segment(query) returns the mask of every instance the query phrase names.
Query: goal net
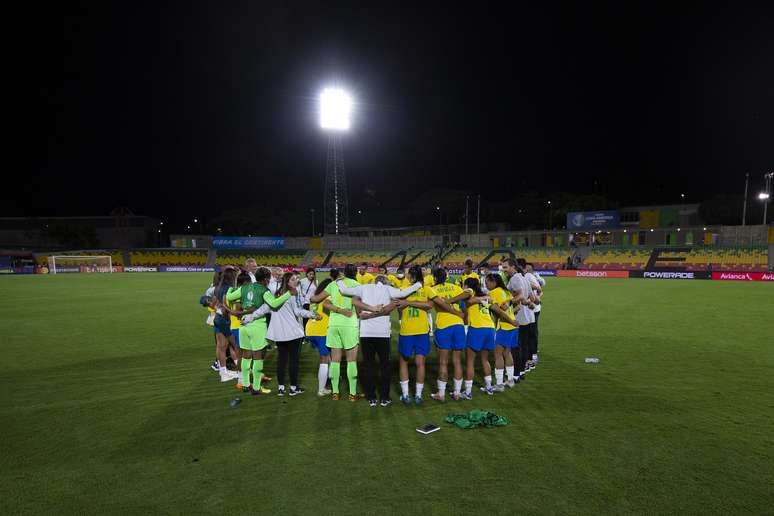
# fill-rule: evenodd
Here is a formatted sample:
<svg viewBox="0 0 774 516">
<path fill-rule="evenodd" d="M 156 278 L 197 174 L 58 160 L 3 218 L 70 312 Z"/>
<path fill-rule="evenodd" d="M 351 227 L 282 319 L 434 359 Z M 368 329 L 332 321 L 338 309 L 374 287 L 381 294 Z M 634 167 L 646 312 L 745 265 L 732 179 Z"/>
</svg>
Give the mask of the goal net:
<svg viewBox="0 0 774 516">
<path fill-rule="evenodd" d="M 62 255 L 58 256 L 48 256 L 49 271 L 53 274 L 64 273 L 112 273 L 113 271 L 111 256 L 87 256 Z"/>
</svg>

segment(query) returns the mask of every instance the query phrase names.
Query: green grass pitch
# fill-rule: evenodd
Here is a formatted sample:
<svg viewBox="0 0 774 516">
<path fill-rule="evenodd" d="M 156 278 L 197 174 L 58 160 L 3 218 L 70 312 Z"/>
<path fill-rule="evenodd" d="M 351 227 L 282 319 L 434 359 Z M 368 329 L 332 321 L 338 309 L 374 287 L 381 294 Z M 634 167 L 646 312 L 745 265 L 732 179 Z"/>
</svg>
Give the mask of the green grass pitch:
<svg viewBox="0 0 774 516">
<path fill-rule="evenodd" d="M 127 274 L 0 277 L 0 429 L 0 513 L 50 514 L 185 513 L 238 514 L 574 514 L 579 513 L 772 514 L 774 497 L 774 284 L 699 281 L 548 279 L 541 326 L 541 365 L 516 389 L 488 398 L 476 389 L 473 402 L 437 404 L 428 398 L 436 379 L 435 356 L 430 357 L 424 407 L 369 408 L 365 402 L 332 401 L 315 396 L 317 354 L 305 345 L 301 367 L 305 395 L 289 399 L 245 397 L 236 409 L 228 405 L 237 392 L 208 369 L 213 357 L 212 333 L 197 302 L 210 278 L 209 274 Z M 441 422 L 446 414 L 475 408 L 490 409 L 510 419 L 508 427 L 463 431 Z M 414 428 L 430 421 L 442 426 L 441 431 L 423 437 Z M 266 368 L 273 377 L 277 354 L 271 354 Z M 601 358 L 598 365 L 584 364 L 587 355 Z"/>
</svg>

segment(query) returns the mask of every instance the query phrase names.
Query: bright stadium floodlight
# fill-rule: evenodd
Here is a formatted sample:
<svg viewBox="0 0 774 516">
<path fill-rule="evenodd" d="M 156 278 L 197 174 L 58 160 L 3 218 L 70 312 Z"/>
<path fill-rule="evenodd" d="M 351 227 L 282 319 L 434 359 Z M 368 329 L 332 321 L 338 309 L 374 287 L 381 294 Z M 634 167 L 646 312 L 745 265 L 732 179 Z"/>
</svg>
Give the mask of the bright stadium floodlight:
<svg viewBox="0 0 774 516">
<path fill-rule="evenodd" d="M 327 130 L 334 130 L 347 131 L 350 127 L 350 116 L 352 109 L 352 99 L 345 91 L 337 88 L 325 88 L 320 96 L 320 127 Z"/>
<path fill-rule="evenodd" d="M 761 192 L 760 194 L 759 192 L 758 198 L 761 200 L 766 200 L 770 198 L 770 196 L 769 194 L 765 192 Z"/>
</svg>

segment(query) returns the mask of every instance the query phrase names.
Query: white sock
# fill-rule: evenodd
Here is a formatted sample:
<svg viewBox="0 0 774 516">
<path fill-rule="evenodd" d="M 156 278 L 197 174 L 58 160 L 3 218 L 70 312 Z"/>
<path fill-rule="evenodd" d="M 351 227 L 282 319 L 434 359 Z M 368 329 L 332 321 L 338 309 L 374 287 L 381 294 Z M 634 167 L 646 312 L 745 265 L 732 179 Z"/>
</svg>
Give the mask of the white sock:
<svg viewBox="0 0 774 516">
<path fill-rule="evenodd" d="M 322 392 L 326 387 L 327 382 L 328 378 L 329 364 L 325 363 L 319 365 L 318 374 L 318 392 Z"/>
<path fill-rule="evenodd" d="M 454 392 L 455 394 L 459 394 L 461 390 L 463 382 L 463 380 L 454 378 L 453 380 L 454 388 Z"/>
<path fill-rule="evenodd" d="M 495 372 L 496 385 L 501 385 L 503 384 L 504 376 L 504 370 L 502 369 L 497 369 L 496 367 Z"/>
<path fill-rule="evenodd" d="M 423 390 L 424 384 L 422 383 L 417 383 L 415 387 L 416 387 L 416 397 L 421 397 Z"/>
<path fill-rule="evenodd" d="M 485 386 L 488 388 L 490 388 L 492 383 L 492 376 L 490 375 L 488 375 L 484 377 L 485 382 Z"/>
<path fill-rule="evenodd" d="M 514 380 L 514 366 L 506 366 L 505 369 L 507 376 L 509 381 Z"/>
<path fill-rule="evenodd" d="M 429 331 L 430 334 L 432 334 L 434 329 L 434 323 L 432 315 L 432 313 L 428 313 Z"/>
<path fill-rule="evenodd" d="M 472 394 L 472 387 L 473 381 L 471 380 L 465 380 L 464 385 L 465 383 L 465 391 L 468 395 Z"/>
<path fill-rule="evenodd" d="M 538 359 L 538 355 L 537 354 L 533 354 L 532 356 L 532 360 L 535 361 L 539 360 Z"/>
<path fill-rule="evenodd" d="M 441 397 L 444 397 L 447 383 L 448 382 L 439 380 L 437 381 L 438 393 Z"/>
<path fill-rule="evenodd" d="M 403 396 L 408 397 L 409 393 L 409 381 L 407 380 L 405 381 L 400 381 L 400 385 L 402 394 Z"/>
</svg>

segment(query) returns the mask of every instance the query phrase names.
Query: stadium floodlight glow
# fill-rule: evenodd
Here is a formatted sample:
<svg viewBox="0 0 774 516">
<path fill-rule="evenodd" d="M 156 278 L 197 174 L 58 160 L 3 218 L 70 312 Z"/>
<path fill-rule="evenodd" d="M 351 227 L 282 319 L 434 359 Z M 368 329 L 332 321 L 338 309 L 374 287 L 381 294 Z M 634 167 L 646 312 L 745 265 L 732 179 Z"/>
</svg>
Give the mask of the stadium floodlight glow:
<svg viewBox="0 0 774 516">
<path fill-rule="evenodd" d="M 350 129 L 350 117 L 352 109 L 352 99 L 344 90 L 337 88 L 325 88 L 320 96 L 320 127 L 327 130 L 335 130 L 346 131 Z"/>
<path fill-rule="evenodd" d="M 761 200 L 766 200 L 770 198 L 770 194 L 769 194 L 765 192 L 761 192 L 760 194 L 759 192 L 758 198 Z"/>
</svg>

